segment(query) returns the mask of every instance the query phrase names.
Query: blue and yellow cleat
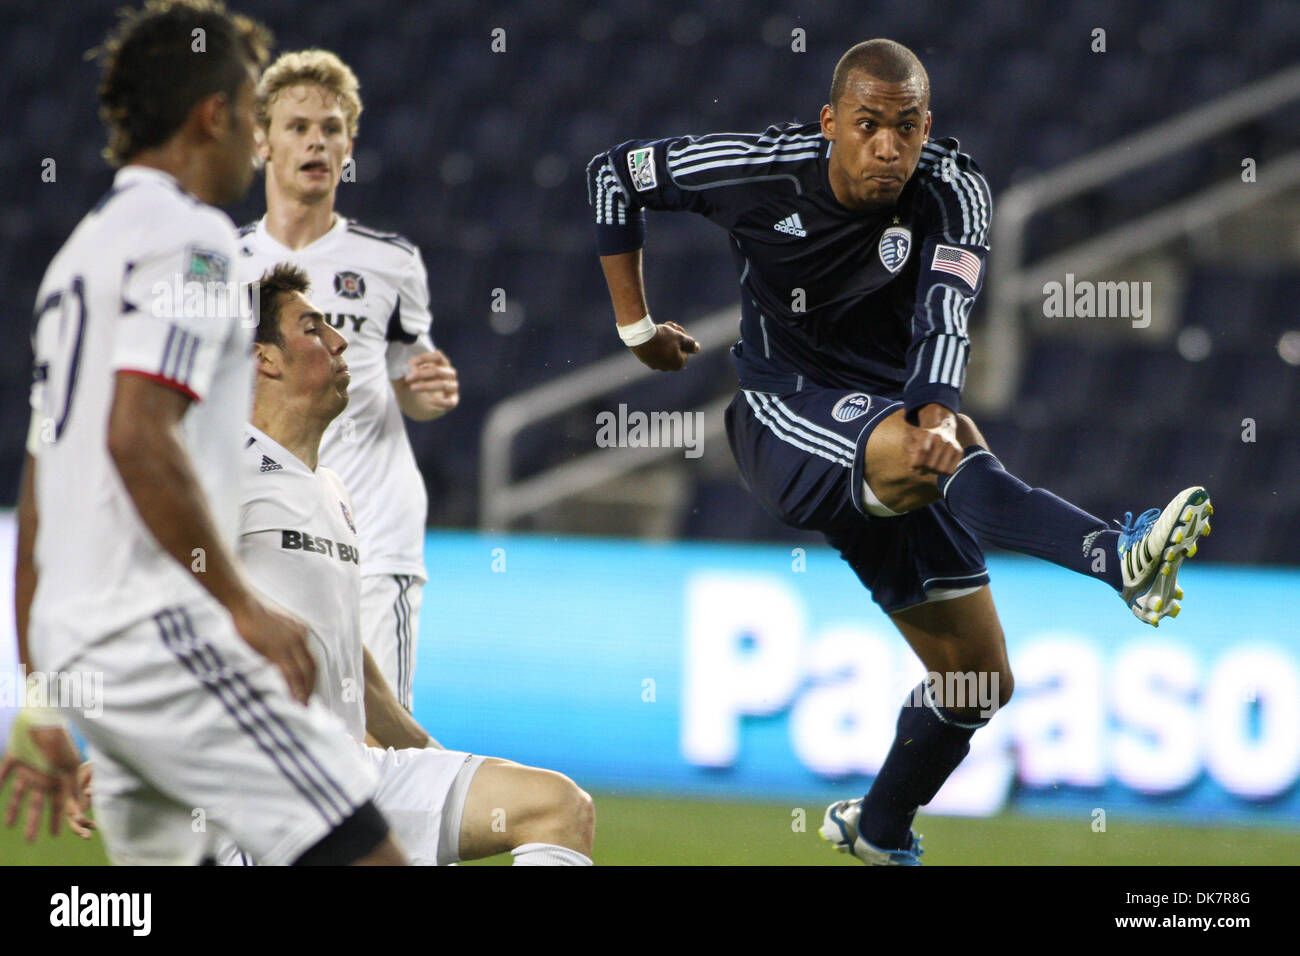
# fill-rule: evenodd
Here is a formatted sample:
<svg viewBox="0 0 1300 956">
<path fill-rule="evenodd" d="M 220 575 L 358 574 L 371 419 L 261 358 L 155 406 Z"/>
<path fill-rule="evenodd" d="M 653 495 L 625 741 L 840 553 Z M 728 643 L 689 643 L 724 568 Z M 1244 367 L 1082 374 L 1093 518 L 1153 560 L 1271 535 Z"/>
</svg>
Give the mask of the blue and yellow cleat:
<svg viewBox="0 0 1300 956">
<path fill-rule="evenodd" d="M 819 832 L 820 836 L 832 844 L 838 852 L 850 853 L 867 865 L 890 866 L 920 866 L 922 853 L 921 837 L 914 832 L 910 832 L 910 844 L 908 849 L 884 850 L 876 847 L 862 838 L 858 831 L 857 824 L 861 811 L 861 798 L 833 802 L 826 811 L 823 824 Z"/>
<path fill-rule="evenodd" d="M 1177 584 L 1177 572 L 1183 560 L 1197 553 L 1197 539 L 1210 533 L 1209 516 L 1214 512 L 1208 493 L 1203 487 L 1195 486 L 1180 492 L 1162 512 L 1151 508 L 1134 521 L 1130 511 L 1121 525 L 1117 549 L 1121 564 L 1123 587 L 1121 597 L 1139 619 L 1154 626 L 1165 616 L 1176 617 L 1181 609 L 1182 590 Z"/>
</svg>

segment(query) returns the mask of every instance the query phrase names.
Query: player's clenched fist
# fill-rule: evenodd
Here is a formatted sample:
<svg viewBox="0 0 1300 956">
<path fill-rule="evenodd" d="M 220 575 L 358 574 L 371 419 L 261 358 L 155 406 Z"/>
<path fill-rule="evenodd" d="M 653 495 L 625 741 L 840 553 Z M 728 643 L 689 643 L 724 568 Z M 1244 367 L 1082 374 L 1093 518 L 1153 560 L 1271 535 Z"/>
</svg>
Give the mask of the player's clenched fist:
<svg viewBox="0 0 1300 956">
<path fill-rule="evenodd" d="M 952 474 L 963 455 L 962 448 L 956 437 L 956 416 L 944 406 L 932 404 L 922 407 L 918 412 L 919 427 L 908 429 L 905 444 L 909 466 L 915 471 L 926 474 Z"/>
<path fill-rule="evenodd" d="M 659 371 L 678 371 L 685 367 L 687 357 L 700 351 L 699 343 L 686 333 L 682 327 L 671 321 L 657 324 L 655 336 L 642 344 L 631 347 L 631 351 L 649 368 Z"/>
<path fill-rule="evenodd" d="M 246 609 L 233 616 L 236 629 L 246 642 L 274 664 L 284 676 L 294 697 L 305 704 L 314 690 L 316 679 L 316 664 L 308 645 L 308 626 L 296 617 L 269 604 L 254 599 Z"/>
<path fill-rule="evenodd" d="M 410 360 L 408 373 L 403 379 L 413 397 L 422 405 L 430 418 L 437 417 L 455 408 L 459 400 L 459 386 L 457 372 L 445 354 L 438 350 L 420 354 Z"/>
</svg>

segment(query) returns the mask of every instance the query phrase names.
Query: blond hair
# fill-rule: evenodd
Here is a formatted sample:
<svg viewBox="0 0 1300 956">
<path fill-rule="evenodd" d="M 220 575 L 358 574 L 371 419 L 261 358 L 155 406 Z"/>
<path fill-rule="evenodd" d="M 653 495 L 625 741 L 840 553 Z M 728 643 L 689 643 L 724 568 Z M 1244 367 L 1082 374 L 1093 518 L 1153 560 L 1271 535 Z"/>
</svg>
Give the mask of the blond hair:
<svg viewBox="0 0 1300 956">
<path fill-rule="evenodd" d="M 334 53 L 319 48 L 281 54 L 262 75 L 257 91 L 256 114 L 258 125 L 264 130 L 269 129 L 271 108 L 281 92 L 286 89 L 305 84 L 317 85 L 338 99 L 345 117 L 349 138 L 355 139 L 359 130 L 359 117 L 362 110 L 358 79 L 353 71 Z"/>
</svg>

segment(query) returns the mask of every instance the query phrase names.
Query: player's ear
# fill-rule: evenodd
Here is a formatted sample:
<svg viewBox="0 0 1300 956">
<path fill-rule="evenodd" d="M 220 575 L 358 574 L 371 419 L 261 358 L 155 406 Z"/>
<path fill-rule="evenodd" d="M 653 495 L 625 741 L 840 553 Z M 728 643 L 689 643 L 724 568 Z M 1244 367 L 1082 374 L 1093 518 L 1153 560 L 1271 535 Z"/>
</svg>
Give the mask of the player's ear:
<svg viewBox="0 0 1300 956">
<path fill-rule="evenodd" d="M 193 108 L 191 115 L 197 129 L 206 139 L 222 139 L 231 123 L 229 97 L 223 92 L 215 92 L 200 100 Z"/>
<path fill-rule="evenodd" d="M 820 118 L 822 135 L 829 140 L 833 140 L 835 135 L 835 126 L 834 124 L 835 116 L 833 108 L 830 104 L 825 104 L 821 109 Z"/>
<path fill-rule="evenodd" d="M 271 378 L 279 378 L 282 374 L 279 361 L 280 357 L 280 350 L 269 343 L 259 342 L 254 344 L 254 357 L 256 373 Z"/>
<path fill-rule="evenodd" d="M 199 100 L 190 110 L 190 123 L 203 139 L 219 139 L 225 122 L 226 95 L 221 92 L 216 92 Z"/>
<path fill-rule="evenodd" d="M 923 132 L 923 141 L 928 142 L 930 134 L 932 122 L 932 113 L 927 109 L 925 116 Z"/>
<path fill-rule="evenodd" d="M 259 124 L 254 131 L 255 145 L 256 165 L 260 167 L 264 166 L 270 160 L 270 147 L 266 129 Z"/>
</svg>

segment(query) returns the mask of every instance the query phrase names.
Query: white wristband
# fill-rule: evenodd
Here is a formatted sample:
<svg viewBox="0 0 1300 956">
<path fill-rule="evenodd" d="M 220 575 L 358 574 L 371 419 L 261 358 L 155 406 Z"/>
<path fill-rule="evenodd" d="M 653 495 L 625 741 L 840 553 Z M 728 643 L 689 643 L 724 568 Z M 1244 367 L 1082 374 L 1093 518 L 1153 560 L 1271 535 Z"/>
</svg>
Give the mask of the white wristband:
<svg viewBox="0 0 1300 956">
<path fill-rule="evenodd" d="M 643 319 L 635 323 L 617 327 L 618 334 L 626 346 L 633 347 L 644 343 L 655 337 L 657 326 L 648 313 Z"/>
</svg>

